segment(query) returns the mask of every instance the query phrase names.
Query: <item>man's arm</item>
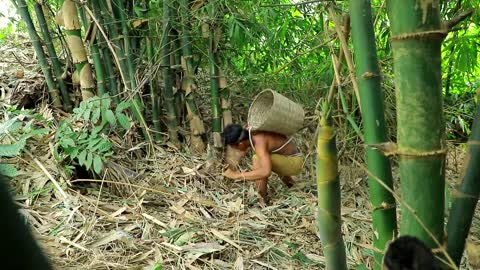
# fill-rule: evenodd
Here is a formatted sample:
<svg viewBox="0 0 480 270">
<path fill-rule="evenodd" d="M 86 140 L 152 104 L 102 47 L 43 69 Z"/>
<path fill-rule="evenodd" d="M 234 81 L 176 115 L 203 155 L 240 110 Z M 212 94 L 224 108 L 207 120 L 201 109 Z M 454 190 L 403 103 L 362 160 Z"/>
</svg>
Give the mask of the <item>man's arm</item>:
<svg viewBox="0 0 480 270">
<path fill-rule="evenodd" d="M 253 170 L 248 172 L 233 172 L 228 170 L 223 174 L 227 177 L 236 180 L 241 180 L 254 181 L 260 179 L 268 178 L 271 174 L 271 169 L 272 167 L 271 162 L 270 155 L 267 149 L 267 143 L 265 138 L 263 136 L 255 138 L 255 152 L 257 156 L 258 160 L 258 166 L 255 166 Z"/>
</svg>

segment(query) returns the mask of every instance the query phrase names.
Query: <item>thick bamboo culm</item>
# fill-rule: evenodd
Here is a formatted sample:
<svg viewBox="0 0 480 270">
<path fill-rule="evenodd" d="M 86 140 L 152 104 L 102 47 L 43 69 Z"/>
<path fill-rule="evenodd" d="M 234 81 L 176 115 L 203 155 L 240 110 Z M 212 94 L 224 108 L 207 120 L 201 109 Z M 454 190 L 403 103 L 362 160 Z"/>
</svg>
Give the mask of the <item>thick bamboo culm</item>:
<svg viewBox="0 0 480 270">
<path fill-rule="evenodd" d="M 88 61 L 87 53 L 81 35 L 81 28 L 78 16 L 78 13 L 75 2 L 71 0 L 65 0 L 61 8 L 56 15 L 55 20 L 58 25 L 63 26 L 66 34 L 66 41 L 72 56 L 73 62 L 75 66 L 75 74 L 74 79 L 79 81 L 83 102 L 94 96 L 95 82 L 93 76 L 93 72 L 90 64 Z"/>
<path fill-rule="evenodd" d="M 388 16 L 390 20 L 391 40 L 393 53 L 395 86 L 396 90 L 397 138 L 399 161 L 399 170 L 401 182 L 401 197 L 406 204 L 402 204 L 402 218 L 400 224 L 400 234 L 414 236 L 425 242 L 430 248 L 438 249 L 442 247 L 445 239 L 444 231 L 445 197 L 445 156 L 446 152 L 445 131 L 445 121 L 443 115 L 443 105 L 441 71 L 441 46 L 444 35 L 438 31 L 441 27 L 440 13 L 438 0 L 431 1 L 429 5 L 424 5 L 422 0 L 391 0 L 387 8 Z M 410 212 L 406 205 L 414 209 L 414 213 Z"/>
<path fill-rule="evenodd" d="M 94 69 L 96 77 L 97 92 L 96 90 L 97 96 L 103 96 L 103 94 L 107 92 L 106 89 L 105 70 L 99 48 L 98 44 L 95 40 L 87 39 L 89 43 L 90 47 L 91 56 L 93 60 Z M 81 21 L 86 32 L 89 29 L 90 25 L 89 21 L 85 13 L 83 6 L 77 4 L 77 9 L 78 9 Z"/>
<path fill-rule="evenodd" d="M 182 27 L 181 36 L 182 58 L 183 59 L 182 64 L 184 71 L 184 76 L 182 80 L 182 88 L 185 92 L 185 99 L 187 112 L 187 116 L 189 123 L 191 135 L 191 146 L 192 150 L 198 153 L 202 153 L 205 152 L 206 146 L 201 136 L 205 133 L 205 128 L 195 101 L 195 94 L 196 86 L 194 80 L 194 71 L 192 47 L 192 41 L 189 28 L 190 10 L 188 6 L 188 0 L 178 0 L 180 10 L 179 12 L 181 20 L 181 29 Z"/>
<path fill-rule="evenodd" d="M 381 87 L 381 80 L 375 44 L 375 35 L 373 25 L 370 0 L 350 0 L 350 13 L 352 29 L 352 38 L 354 50 L 356 73 L 361 105 L 362 108 L 369 108 L 362 111 L 364 140 L 367 145 L 387 142 L 386 127 L 384 113 L 383 95 Z M 373 244 L 376 251 L 374 252 L 375 262 L 374 269 L 380 270 L 382 266 L 383 255 L 382 251 L 386 249 L 386 244 L 397 235 L 396 206 L 394 196 L 378 182 L 375 178 L 379 179 L 393 191 L 393 185 L 391 167 L 389 159 L 378 150 L 371 147 L 366 147 L 366 158 L 369 174 L 368 181 L 373 223 Z"/>
<path fill-rule="evenodd" d="M 72 109 L 72 105 L 68 91 L 67 87 L 62 77 L 62 67 L 61 65 L 54 47 L 50 32 L 44 15 L 42 6 L 39 2 L 35 2 L 35 11 L 39 24 L 43 38 L 45 43 L 55 76 L 57 82 L 60 89 L 60 93 L 62 97 L 63 108 L 69 113 Z"/>
<path fill-rule="evenodd" d="M 170 63 L 171 43 L 171 10 L 172 0 L 163 0 L 163 17 L 164 21 L 162 39 L 161 45 L 162 55 L 162 63 L 163 75 L 164 87 L 163 92 L 164 102 L 166 110 L 166 123 L 168 130 L 169 135 L 169 139 L 174 143 L 179 143 L 178 130 L 177 132 L 178 126 L 175 107 L 175 101 L 173 91 L 173 80 L 171 67 Z"/>
</svg>

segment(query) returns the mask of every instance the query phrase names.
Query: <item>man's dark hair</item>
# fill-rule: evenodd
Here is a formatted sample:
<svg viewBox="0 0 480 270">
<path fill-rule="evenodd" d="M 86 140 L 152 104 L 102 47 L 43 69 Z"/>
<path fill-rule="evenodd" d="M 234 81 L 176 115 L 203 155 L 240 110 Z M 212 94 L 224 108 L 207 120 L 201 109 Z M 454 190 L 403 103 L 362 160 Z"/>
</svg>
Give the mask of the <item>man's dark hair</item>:
<svg viewBox="0 0 480 270">
<path fill-rule="evenodd" d="M 384 264 L 388 270 L 440 270 L 439 265 L 430 249 L 422 241 L 415 237 L 406 235 L 398 238 L 390 244 L 384 257 Z"/>
<path fill-rule="evenodd" d="M 240 125 L 238 124 L 228 124 L 224 129 L 222 133 L 222 139 L 224 144 L 229 145 L 238 143 L 249 138 L 248 130 L 247 130 Z"/>
</svg>

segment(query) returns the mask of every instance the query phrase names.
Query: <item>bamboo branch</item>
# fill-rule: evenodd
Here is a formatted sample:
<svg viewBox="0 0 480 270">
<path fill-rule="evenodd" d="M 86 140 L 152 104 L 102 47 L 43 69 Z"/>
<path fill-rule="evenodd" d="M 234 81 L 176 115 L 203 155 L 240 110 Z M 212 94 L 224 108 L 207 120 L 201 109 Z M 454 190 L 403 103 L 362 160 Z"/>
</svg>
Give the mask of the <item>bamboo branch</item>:
<svg viewBox="0 0 480 270">
<path fill-rule="evenodd" d="M 475 10 L 471 9 L 464 12 L 463 12 L 456 16 L 451 19 L 444 22 L 443 23 L 445 26 L 449 31 L 453 29 L 452 28 L 458 24 L 472 15 L 474 11 Z"/>
<path fill-rule="evenodd" d="M 362 110 L 361 106 L 359 93 L 358 86 L 356 79 L 355 73 L 355 69 L 352 61 L 352 57 L 348 48 L 348 46 L 346 38 L 341 28 L 337 17 L 331 5 L 327 8 L 329 12 L 335 25 L 335 28 L 338 36 L 340 40 L 341 47 L 345 56 L 345 57 L 349 72 L 349 76 L 351 77 L 352 85 L 359 105 L 360 111 Z"/>
<path fill-rule="evenodd" d="M 334 2 L 334 0 L 313 0 L 309 1 L 306 1 L 297 3 L 283 4 L 276 4 L 264 5 L 260 5 L 260 7 L 284 7 L 299 6 L 316 3 L 325 2 Z"/>
</svg>

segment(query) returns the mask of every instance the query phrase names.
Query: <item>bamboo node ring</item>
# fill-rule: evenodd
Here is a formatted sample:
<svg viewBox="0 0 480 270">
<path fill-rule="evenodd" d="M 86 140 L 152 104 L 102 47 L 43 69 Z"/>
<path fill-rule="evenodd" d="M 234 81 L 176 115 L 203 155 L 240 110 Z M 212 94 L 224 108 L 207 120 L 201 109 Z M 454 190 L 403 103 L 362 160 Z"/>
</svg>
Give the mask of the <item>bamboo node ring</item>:
<svg viewBox="0 0 480 270">
<path fill-rule="evenodd" d="M 398 41 L 410 39 L 434 38 L 436 38 L 440 37 L 442 39 L 446 37 L 448 33 L 448 29 L 441 29 L 439 30 L 435 30 L 419 32 L 407 33 L 405 33 L 397 35 L 391 37 L 391 41 Z"/>
</svg>

